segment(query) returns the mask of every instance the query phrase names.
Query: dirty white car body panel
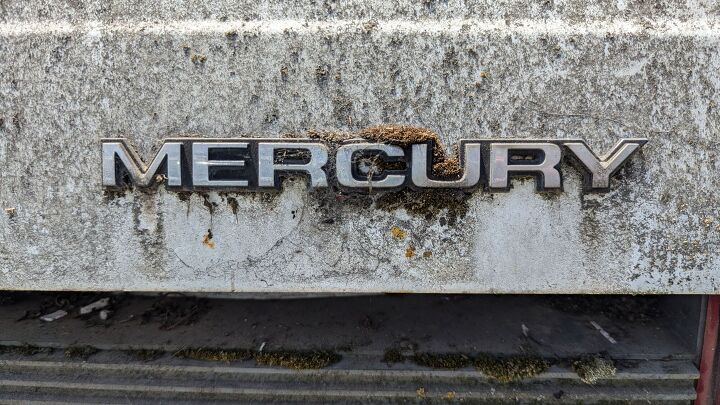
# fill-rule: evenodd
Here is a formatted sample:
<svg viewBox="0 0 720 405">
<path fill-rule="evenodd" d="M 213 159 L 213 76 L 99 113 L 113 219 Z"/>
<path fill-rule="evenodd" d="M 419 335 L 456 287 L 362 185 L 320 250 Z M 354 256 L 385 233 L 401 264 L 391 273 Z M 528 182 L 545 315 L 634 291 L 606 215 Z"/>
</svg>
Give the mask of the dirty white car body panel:
<svg viewBox="0 0 720 405">
<path fill-rule="evenodd" d="M 0 11 L 0 188 L 0 288 L 30 290 L 96 290 L 260 292 L 665 293 L 720 293 L 720 30 L 719 9 L 710 2 L 670 2 L 659 8 L 639 2 L 463 2 L 352 2 L 309 5 L 292 2 L 89 2 L 83 5 L 53 0 L 28 3 L 10 0 Z M 181 194 L 161 187 L 109 196 L 101 182 L 101 138 L 126 138 L 145 161 L 150 162 L 165 138 L 188 135 L 207 138 L 276 137 L 313 128 L 350 132 L 387 122 L 410 125 L 437 131 L 446 148 L 462 139 L 583 139 L 596 153 L 605 153 L 621 138 L 647 138 L 647 142 L 612 180 L 608 193 L 585 193 L 580 171 L 564 166 L 562 194 L 536 193 L 534 180 L 514 180 L 510 192 L 476 191 L 465 203 L 463 216 L 441 206 L 424 215 L 399 207 L 359 206 L 310 191 L 303 180 L 287 180 L 280 192 L 221 193 L 217 190 Z"/>
</svg>

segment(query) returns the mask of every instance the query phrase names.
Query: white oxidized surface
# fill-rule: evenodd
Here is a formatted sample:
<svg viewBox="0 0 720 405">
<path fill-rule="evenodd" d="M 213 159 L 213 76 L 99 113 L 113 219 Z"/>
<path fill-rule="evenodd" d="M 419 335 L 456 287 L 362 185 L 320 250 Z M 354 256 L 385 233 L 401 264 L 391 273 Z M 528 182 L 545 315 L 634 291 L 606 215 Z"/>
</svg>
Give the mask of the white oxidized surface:
<svg viewBox="0 0 720 405">
<path fill-rule="evenodd" d="M 720 283 L 720 8 L 716 2 L 557 1 L 383 2 L 317 2 L 155 1 L 7 1 L 0 2 L 0 241 L 0 289 L 40 289 L 234 291 L 592 292 L 719 293 Z M 644 137 L 650 140 L 612 182 L 609 194 L 582 194 L 578 172 L 564 164 L 565 190 L 560 196 L 535 193 L 533 181 L 514 181 L 510 193 L 473 193 L 461 215 L 441 206 L 419 214 L 400 207 L 353 204 L 326 193 L 309 193 L 303 182 L 290 181 L 280 194 L 201 195 L 135 191 L 119 197 L 105 196 L 100 183 L 100 137 L 126 137 L 148 161 L 163 138 L 188 134 L 202 137 L 279 136 L 312 128 L 355 130 L 386 122 L 431 128 L 449 145 L 463 138 L 583 138 L 597 153 L 605 153 L 619 138 Z"/>
</svg>

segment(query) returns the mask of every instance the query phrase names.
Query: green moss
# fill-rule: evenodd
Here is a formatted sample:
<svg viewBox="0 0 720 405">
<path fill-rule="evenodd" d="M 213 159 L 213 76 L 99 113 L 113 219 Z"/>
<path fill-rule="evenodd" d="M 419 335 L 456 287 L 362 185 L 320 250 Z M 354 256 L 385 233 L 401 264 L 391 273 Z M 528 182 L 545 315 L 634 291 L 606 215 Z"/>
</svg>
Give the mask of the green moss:
<svg viewBox="0 0 720 405">
<path fill-rule="evenodd" d="M 34 355 L 40 353 L 52 353 L 53 349 L 51 348 L 44 348 L 29 344 L 24 344 L 15 346 L 11 345 L 4 345 L 0 346 L 0 354 L 17 354 L 25 356 L 29 356 Z"/>
<path fill-rule="evenodd" d="M 416 364 L 427 367 L 446 369 L 457 369 L 466 367 L 471 364 L 471 358 L 464 354 L 458 353 L 442 353 L 438 354 L 430 353 L 418 353 L 413 356 L 412 359 Z"/>
<path fill-rule="evenodd" d="M 338 362 L 341 358 L 340 354 L 330 351 L 303 351 L 283 350 L 264 352 L 259 353 L 248 349 L 225 349 L 203 348 L 187 348 L 174 353 L 174 357 L 198 360 L 231 362 L 232 361 L 241 361 L 253 359 L 260 365 L 275 366 L 285 367 L 295 369 L 317 369 L 325 367 Z"/>
<path fill-rule="evenodd" d="M 476 357 L 475 362 L 475 367 L 484 374 L 504 383 L 521 380 L 535 376 L 547 370 L 549 366 L 547 362 L 539 356 L 529 355 L 501 356 L 495 356 L 484 354 Z"/>
<path fill-rule="evenodd" d="M 256 353 L 255 359 L 258 364 L 272 366 L 279 366 L 294 369 L 320 369 L 336 363 L 341 359 L 341 356 L 333 352 L 327 351 L 275 351 L 271 352 Z"/>
<path fill-rule="evenodd" d="M 99 351 L 100 350 L 92 346 L 86 345 L 81 346 L 70 346 L 65 349 L 64 353 L 66 358 L 73 358 L 77 359 L 77 358 L 85 360 Z"/>
<path fill-rule="evenodd" d="M 389 364 L 400 363 L 405 361 L 406 357 L 402 354 L 400 350 L 396 349 L 389 349 L 385 351 L 382 361 Z"/>
<path fill-rule="evenodd" d="M 248 360 L 253 357 L 252 351 L 245 349 L 228 349 L 196 348 L 187 348 L 174 353 L 174 357 L 199 360 L 220 361 L 226 362 Z"/>
<path fill-rule="evenodd" d="M 575 361 L 572 364 L 573 369 L 578 375 L 582 381 L 588 384 L 593 384 L 602 379 L 610 378 L 616 374 L 616 368 L 612 360 L 607 359 L 597 356 L 585 357 Z"/>
</svg>

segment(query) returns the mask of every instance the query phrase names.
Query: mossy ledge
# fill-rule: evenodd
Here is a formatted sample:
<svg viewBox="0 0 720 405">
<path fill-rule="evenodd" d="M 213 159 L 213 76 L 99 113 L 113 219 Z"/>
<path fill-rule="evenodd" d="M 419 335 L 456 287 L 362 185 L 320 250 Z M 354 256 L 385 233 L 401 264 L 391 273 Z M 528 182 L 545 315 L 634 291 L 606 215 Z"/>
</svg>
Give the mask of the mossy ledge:
<svg viewBox="0 0 720 405">
<path fill-rule="evenodd" d="M 331 351 L 311 351 L 281 350 L 262 352 L 257 352 L 246 349 L 224 349 L 202 348 L 188 348 L 177 351 L 173 355 L 174 357 L 198 360 L 230 362 L 235 361 L 242 361 L 254 359 L 258 365 L 277 366 L 300 370 L 301 369 L 318 369 L 326 367 L 336 363 L 341 360 L 341 356 L 335 352 Z"/>
<path fill-rule="evenodd" d="M 533 377 L 545 371 L 549 368 L 548 362 L 536 355 L 522 355 L 500 356 L 485 354 L 480 354 L 475 359 L 474 366 L 478 371 L 503 383 L 507 383 Z"/>
<path fill-rule="evenodd" d="M 474 356 L 461 353 L 416 353 L 412 355 L 403 355 L 400 350 L 393 348 L 386 350 L 382 361 L 388 364 L 400 363 L 409 360 L 420 366 L 439 369 L 461 369 L 473 365 L 475 369 L 500 382 L 507 383 L 530 378 L 545 372 L 549 367 L 549 363 L 540 356 L 531 354 L 513 355 L 505 355 L 479 354 Z"/>
</svg>

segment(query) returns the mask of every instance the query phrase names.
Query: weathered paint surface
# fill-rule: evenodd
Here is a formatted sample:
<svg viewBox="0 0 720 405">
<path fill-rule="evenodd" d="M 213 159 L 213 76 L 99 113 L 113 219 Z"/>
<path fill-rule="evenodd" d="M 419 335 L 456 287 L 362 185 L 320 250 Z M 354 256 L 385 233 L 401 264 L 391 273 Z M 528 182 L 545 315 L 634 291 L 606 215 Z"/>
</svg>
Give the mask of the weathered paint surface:
<svg viewBox="0 0 720 405">
<path fill-rule="evenodd" d="M 719 293 L 720 283 L 720 10 L 716 2 L 578 1 L 321 2 L 311 5 L 289 2 L 184 1 L 9 1 L 0 4 L 0 209 L 0 289 L 76 289 L 222 291 L 613 292 Z M 579 174 L 564 166 L 565 190 L 561 195 L 535 194 L 533 181 L 515 181 L 511 193 L 474 193 L 463 216 L 441 207 L 424 213 L 342 201 L 327 193 L 308 192 L 302 182 L 289 181 L 281 194 L 197 195 L 135 191 L 114 199 L 104 195 L 100 183 L 100 137 L 129 137 L 145 159 L 152 156 L 162 138 L 186 134 L 203 137 L 278 136 L 311 128 L 354 130 L 385 122 L 427 127 L 439 133 L 447 147 L 461 138 L 581 138 L 601 154 L 622 137 L 647 137 L 649 141 L 602 195 L 582 195 Z"/>
</svg>

